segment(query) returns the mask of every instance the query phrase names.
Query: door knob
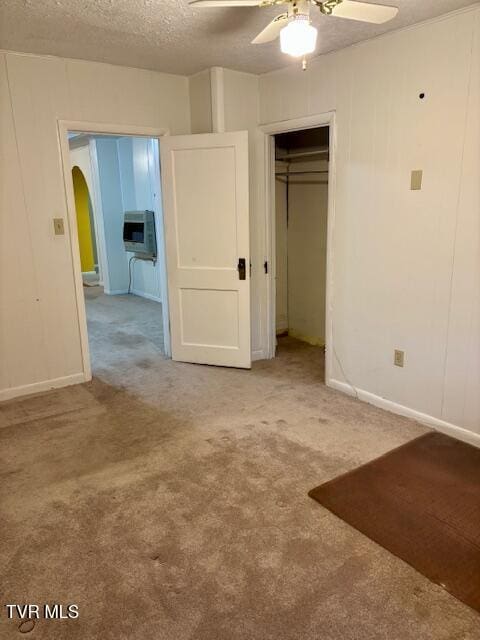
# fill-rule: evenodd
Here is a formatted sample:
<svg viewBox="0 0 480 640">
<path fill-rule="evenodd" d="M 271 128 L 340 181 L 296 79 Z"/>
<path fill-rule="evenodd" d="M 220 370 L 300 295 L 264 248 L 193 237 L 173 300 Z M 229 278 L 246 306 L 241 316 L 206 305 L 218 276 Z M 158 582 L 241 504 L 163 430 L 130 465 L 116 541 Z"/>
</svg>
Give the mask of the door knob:
<svg viewBox="0 0 480 640">
<path fill-rule="evenodd" d="M 239 258 L 237 267 L 239 276 L 239 280 L 246 280 L 246 259 L 244 258 Z"/>
</svg>

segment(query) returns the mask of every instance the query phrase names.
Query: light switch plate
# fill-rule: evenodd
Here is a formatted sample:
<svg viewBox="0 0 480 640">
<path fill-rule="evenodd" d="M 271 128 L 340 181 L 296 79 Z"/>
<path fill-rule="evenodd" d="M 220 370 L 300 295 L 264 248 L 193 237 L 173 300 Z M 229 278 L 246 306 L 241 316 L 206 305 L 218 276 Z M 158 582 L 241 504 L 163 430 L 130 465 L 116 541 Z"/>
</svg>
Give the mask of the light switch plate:
<svg viewBox="0 0 480 640">
<path fill-rule="evenodd" d="M 53 221 L 54 225 L 54 229 L 55 235 L 64 235 L 65 232 L 64 227 L 64 222 L 63 218 L 54 218 Z"/>
<path fill-rule="evenodd" d="M 405 356 L 405 352 L 401 350 L 396 349 L 394 352 L 394 365 L 400 367 L 404 367 Z"/>
<path fill-rule="evenodd" d="M 423 170 L 413 170 L 411 173 L 411 190 L 421 190 L 422 188 Z"/>
</svg>

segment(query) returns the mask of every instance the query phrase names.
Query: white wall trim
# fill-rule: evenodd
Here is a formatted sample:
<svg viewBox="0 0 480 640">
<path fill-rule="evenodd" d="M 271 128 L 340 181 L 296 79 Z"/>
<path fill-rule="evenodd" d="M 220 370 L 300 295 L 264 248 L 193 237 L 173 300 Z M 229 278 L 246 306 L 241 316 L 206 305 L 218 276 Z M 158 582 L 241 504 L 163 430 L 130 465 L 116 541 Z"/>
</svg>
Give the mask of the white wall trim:
<svg viewBox="0 0 480 640">
<path fill-rule="evenodd" d="M 103 292 L 107 295 L 128 295 L 129 292 L 128 289 L 110 290 L 105 288 Z"/>
<path fill-rule="evenodd" d="M 161 304 L 164 302 L 161 297 L 150 294 L 143 291 L 132 288 L 129 293 L 128 289 L 112 290 L 108 290 L 104 289 L 105 295 L 115 296 L 120 295 L 127 295 L 132 294 L 136 296 L 151 300 L 157 302 Z"/>
<path fill-rule="evenodd" d="M 2 48 L 0 46 L 0 54 L 6 54 L 15 55 L 32 58 L 51 60 L 61 60 L 74 63 L 83 62 L 100 66 L 125 69 L 147 74 L 155 74 L 163 76 L 181 78 L 188 80 L 188 76 L 176 73 L 168 72 L 122 64 L 101 61 L 99 60 L 91 60 L 51 54 L 28 52 Z"/>
<path fill-rule="evenodd" d="M 367 391 L 352 386 L 345 382 L 340 381 L 336 379 L 330 378 L 326 382 L 327 386 L 357 398 L 362 401 L 390 412 L 399 415 L 412 419 L 447 435 L 463 441 L 476 447 L 480 447 L 480 435 L 471 431 L 399 404 Z"/>
<path fill-rule="evenodd" d="M 270 122 L 270 123 L 261 124 L 259 128 L 264 134 L 273 135 L 323 126 L 329 126 L 332 121 L 333 121 L 335 113 L 333 110 L 322 114 L 318 114 L 284 120 Z"/>
<path fill-rule="evenodd" d="M 171 359 L 170 314 L 168 296 L 168 288 L 167 265 L 164 214 L 163 207 L 163 191 L 161 175 L 160 156 L 160 144 L 157 140 L 157 144 L 153 145 L 153 160 L 155 175 L 155 181 L 156 187 L 153 199 L 155 204 L 156 220 L 157 256 L 157 262 L 160 267 L 158 271 L 162 309 L 164 352 L 166 357 Z"/>
<path fill-rule="evenodd" d="M 71 173 L 70 152 L 68 140 L 68 133 L 73 130 L 82 133 L 91 133 L 108 135 L 156 138 L 159 144 L 162 137 L 169 134 L 168 128 L 154 128 L 135 125 L 68 120 L 57 120 L 58 140 L 64 184 L 67 215 L 67 233 L 69 238 L 72 258 L 72 267 L 75 285 L 77 314 L 83 365 L 83 376 L 80 382 L 91 379 L 91 365 L 89 349 L 86 312 L 85 303 L 76 218 L 75 203 Z M 124 292 L 108 292 L 111 294 Z"/>
<path fill-rule="evenodd" d="M 326 341 L 325 370 L 326 380 L 331 376 L 334 349 L 333 340 L 332 312 L 333 302 L 333 240 L 335 213 L 335 206 L 336 146 L 336 119 L 334 110 L 326 113 L 270 123 L 260 126 L 259 131 L 264 135 L 264 145 L 265 161 L 264 165 L 265 177 L 265 206 L 266 258 L 271 267 L 267 276 L 268 280 L 267 321 L 267 344 L 263 346 L 267 358 L 275 357 L 276 333 L 276 319 L 275 306 L 276 302 L 275 281 L 276 266 L 275 261 L 275 209 L 274 142 L 273 135 L 293 131 L 325 126 L 329 126 L 330 140 L 329 169 L 327 231 L 326 299 L 325 336 Z"/>
<path fill-rule="evenodd" d="M 143 291 L 134 289 L 133 290 L 132 288 L 130 293 L 136 296 L 144 298 L 162 304 L 162 298 L 158 296 L 153 295 Z"/>
<path fill-rule="evenodd" d="M 94 230 L 97 247 L 97 255 L 101 280 L 104 284 L 105 288 L 109 288 L 110 284 L 109 280 L 108 257 L 106 249 L 106 242 L 104 230 L 104 224 L 103 209 L 100 185 L 98 158 L 96 142 L 93 138 L 89 138 L 89 149 L 93 192 L 91 195 L 94 217 Z"/>
<path fill-rule="evenodd" d="M 161 138 L 162 136 L 169 135 L 169 128 L 159 128 L 125 124 L 104 123 L 85 121 L 63 120 L 59 120 L 59 125 L 66 126 L 67 133 L 72 132 L 118 136 L 128 136 L 154 138 Z"/>
<path fill-rule="evenodd" d="M 91 379 L 91 364 L 89 350 L 87 324 L 83 286 L 83 282 L 77 224 L 76 217 L 75 200 L 71 169 L 70 151 L 68 138 L 69 126 L 68 122 L 58 121 L 58 140 L 65 193 L 67 216 L 67 223 L 66 227 L 72 258 L 72 266 L 76 299 L 76 307 L 81 348 L 83 371 L 85 379 Z"/>
<path fill-rule="evenodd" d="M 91 375 L 87 377 L 84 372 L 58 378 L 10 388 L 0 390 L 0 402 L 12 399 L 21 396 L 30 395 L 81 383 L 87 382 L 91 379 Z"/>
<path fill-rule="evenodd" d="M 251 357 L 252 361 L 255 361 L 267 359 L 267 355 L 265 351 L 263 350 L 254 350 L 256 351 L 252 351 Z"/>
</svg>

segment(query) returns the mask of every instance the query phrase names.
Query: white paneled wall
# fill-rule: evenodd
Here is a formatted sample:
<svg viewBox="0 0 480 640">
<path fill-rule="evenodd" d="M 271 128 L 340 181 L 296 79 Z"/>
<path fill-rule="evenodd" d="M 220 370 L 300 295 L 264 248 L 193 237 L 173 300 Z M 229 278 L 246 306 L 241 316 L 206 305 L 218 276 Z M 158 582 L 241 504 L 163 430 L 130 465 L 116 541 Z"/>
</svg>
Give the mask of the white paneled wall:
<svg viewBox="0 0 480 640">
<path fill-rule="evenodd" d="M 325 345 L 326 254 L 328 200 L 328 184 L 319 184 L 319 175 L 315 177 L 307 176 L 291 178 L 288 193 L 288 215 L 287 244 L 288 270 L 287 274 L 288 302 L 288 334 L 315 345 Z M 328 163 L 324 161 L 309 161 L 289 165 L 292 172 L 328 170 Z M 276 273 L 278 277 L 279 257 L 281 263 L 281 256 L 276 255 Z"/>
<path fill-rule="evenodd" d="M 212 132 L 212 111 L 211 88 L 211 73 L 209 68 L 194 75 L 189 78 L 190 103 L 191 115 L 191 132 L 195 134 L 198 133 L 208 133 Z"/>
<path fill-rule="evenodd" d="M 157 228 L 163 224 L 159 204 L 161 200 L 160 185 L 157 176 L 158 170 L 155 164 L 155 159 L 158 155 L 153 148 L 159 143 L 154 139 L 129 137 L 118 139 L 118 152 L 121 180 L 123 207 L 121 212 L 131 210 L 149 210 L 155 212 L 155 224 Z M 161 285 L 160 262 L 137 260 L 132 262 L 131 268 L 132 278 L 132 293 L 160 302 L 162 298 Z M 128 260 L 135 254 L 123 252 L 124 259 Z M 156 230 L 162 232 L 161 228 Z"/>
<path fill-rule="evenodd" d="M 212 100 L 210 70 L 188 78 L 86 62 L 6 53 L 0 54 L 0 399 L 81 380 L 82 364 L 73 282 L 72 257 L 67 236 L 53 236 L 52 217 L 67 217 L 57 134 L 57 119 L 165 127 L 175 134 L 193 132 L 211 130 L 213 122 L 224 122 L 227 130 L 248 129 L 250 144 L 250 190 L 252 278 L 252 347 L 254 359 L 268 354 L 267 281 L 262 267 L 269 250 L 265 229 L 265 146 L 258 125 L 336 111 L 336 145 L 335 220 L 333 235 L 333 330 L 335 353 L 331 383 L 347 391 L 353 383 L 360 397 L 426 421 L 470 439 L 480 436 L 480 56 L 480 6 L 475 7 L 311 60 L 305 73 L 296 65 L 260 77 L 225 69 L 214 76 L 221 79 L 222 100 Z M 422 191 L 410 191 L 410 171 L 421 168 L 425 174 Z M 406 351 L 406 366 L 402 369 L 392 365 L 394 348 Z M 10 241 L 12 222 L 22 247 Z M 211 113 L 222 105 L 222 115 Z"/>
<path fill-rule="evenodd" d="M 188 78 L 94 63 L 11 53 L 0 53 L 0 399 L 84 380 L 69 236 L 54 236 L 52 219 L 58 216 L 67 220 L 65 191 L 61 166 L 57 124 L 58 119 L 167 128 L 173 133 L 190 133 Z"/>
<path fill-rule="evenodd" d="M 102 211 L 102 216 L 105 244 L 105 259 L 109 279 L 105 278 L 105 293 L 110 294 L 118 294 L 127 292 L 129 279 L 128 266 L 123 240 L 123 213 L 124 209 L 123 196 L 123 181 L 120 169 L 120 156 L 118 148 L 118 140 L 114 137 L 102 137 L 94 141 L 98 163 L 98 180 Z"/>
<path fill-rule="evenodd" d="M 337 135 L 333 277 L 333 319 L 335 354 L 331 383 L 347 390 L 352 383 L 364 398 L 403 413 L 415 415 L 453 433 L 456 427 L 480 435 L 480 134 L 480 7 L 475 7 L 312 60 L 304 74 L 295 66 L 260 77 L 261 122 L 267 123 L 332 111 L 336 112 Z M 410 191 L 410 171 L 419 168 L 425 172 L 422 191 Z M 406 368 L 392 366 L 395 347 L 406 351 Z M 457 430 L 458 435 L 475 440 L 475 436 Z"/>
<path fill-rule="evenodd" d="M 83 145 L 70 150 L 71 165 L 81 169 L 85 177 L 95 213 L 97 250 L 102 261 L 102 273 L 106 276 L 104 284 L 106 294 L 127 293 L 129 284 L 129 259 L 135 254 L 125 252 L 122 235 L 124 211 L 151 210 L 155 212 L 156 223 L 160 237 L 163 233 L 162 220 L 160 182 L 158 176 L 158 140 L 145 137 L 109 137 L 101 136 L 92 138 Z M 135 294 L 160 302 L 162 301 L 160 261 L 138 260 L 131 264 L 132 281 L 130 290 Z M 100 206 L 96 198 L 95 184 L 98 186 Z M 106 252 L 104 257 L 102 250 L 105 246 Z"/>
<path fill-rule="evenodd" d="M 290 179 L 288 191 L 285 183 L 277 179 L 275 183 L 275 235 L 276 245 L 275 268 L 276 312 L 276 325 L 277 333 L 287 331 L 290 335 L 315 345 L 325 345 L 326 260 L 328 201 L 328 184 L 319 184 L 320 176 L 300 176 Z M 288 169 L 292 172 L 328 170 L 328 162 L 313 160 L 308 162 L 298 162 L 289 165 L 282 161 L 276 161 L 276 170 L 282 172 Z"/>
</svg>

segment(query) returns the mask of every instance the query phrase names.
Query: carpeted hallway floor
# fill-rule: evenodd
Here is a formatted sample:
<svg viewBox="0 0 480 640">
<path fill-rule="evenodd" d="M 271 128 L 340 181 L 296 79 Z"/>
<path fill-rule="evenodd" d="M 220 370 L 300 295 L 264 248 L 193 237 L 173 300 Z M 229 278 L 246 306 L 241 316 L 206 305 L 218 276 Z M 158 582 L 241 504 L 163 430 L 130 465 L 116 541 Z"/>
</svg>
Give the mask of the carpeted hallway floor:
<svg viewBox="0 0 480 640">
<path fill-rule="evenodd" d="M 132 310 L 125 307 L 113 323 L 102 296 L 93 294 L 88 304 L 95 379 L 90 383 L 0 405 L 1 603 L 78 603 L 80 610 L 79 620 L 55 621 L 39 620 L 28 637 L 52 640 L 317 640 L 480 640 L 480 616 L 311 500 L 306 492 L 320 483 L 357 466 L 427 431 L 411 421 L 384 412 L 324 387 L 322 350 L 285 338 L 274 361 L 255 363 L 251 372 L 176 363 L 162 358 L 160 339 L 138 323 Z M 0 638 L 18 638 L 18 621 L 7 620 L 3 606 L 0 616 Z M 156 313 L 160 305 L 145 304 L 145 313 Z"/>
<path fill-rule="evenodd" d="M 163 356 L 163 345 L 162 307 L 159 303 L 134 295 L 104 295 L 102 287 L 89 287 L 84 289 L 86 305 L 92 370 L 96 376 L 108 380 L 110 371 L 117 367 L 133 369 L 132 364 L 137 366 L 150 358 L 157 360 Z"/>
</svg>

